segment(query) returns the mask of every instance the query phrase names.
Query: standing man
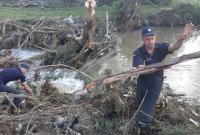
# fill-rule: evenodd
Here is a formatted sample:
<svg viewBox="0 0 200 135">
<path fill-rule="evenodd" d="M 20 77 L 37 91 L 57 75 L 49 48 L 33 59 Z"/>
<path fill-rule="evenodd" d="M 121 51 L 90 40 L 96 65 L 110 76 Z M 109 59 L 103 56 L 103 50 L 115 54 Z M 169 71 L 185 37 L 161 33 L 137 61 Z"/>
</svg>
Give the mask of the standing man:
<svg viewBox="0 0 200 135">
<path fill-rule="evenodd" d="M 138 107 L 139 110 L 137 115 L 136 116 L 136 123 L 137 125 L 135 130 L 135 134 L 138 135 L 151 135 L 151 130 L 149 127 L 150 123 L 151 123 L 157 101 L 159 97 L 163 82 L 163 70 L 159 71 L 142 75 L 139 75 L 138 80 L 137 78 L 136 96 L 136 100 Z M 185 26 L 183 31 L 175 42 L 171 44 L 165 43 L 157 43 L 156 40 L 156 34 L 153 28 L 149 27 L 144 27 L 142 31 L 142 37 L 143 45 L 135 50 L 133 54 L 133 67 L 140 68 L 142 68 L 148 65 L 160 62 L 170 53 L 174 52 L 174 51 L 179 49 L 187 38 L 191 36 L 195 29 L 193 24 L 191 23 L 190 23 Z"/>
<path fill-rule="evenodd" d="M 22 89 L 26 91 L 28 94 L 33 95 L 32 89 L 29 87 L 25 81 L 25 75 L 29 70 L 29 65 L 28 65 L 24 63 L 21 64 L 17 67 L 13 67 L 4 69 L 1 71 L 0 72 L 0 92 L 4 92 L 9 93 L 18 94 L 22 93 L 20 91 L 12 88 L 6 85 L 8 82 L 12 81 L 16 81 L 20 80 L 21 85 Z M 19 98 L 15 98 L 14 97 L 13 102 L 16 107 L 19 107 L 21 105 L 21 101 L 23 101 Z M 15 109 L 12 107 L 11 105 L 11 109 Z"/>
</svg>

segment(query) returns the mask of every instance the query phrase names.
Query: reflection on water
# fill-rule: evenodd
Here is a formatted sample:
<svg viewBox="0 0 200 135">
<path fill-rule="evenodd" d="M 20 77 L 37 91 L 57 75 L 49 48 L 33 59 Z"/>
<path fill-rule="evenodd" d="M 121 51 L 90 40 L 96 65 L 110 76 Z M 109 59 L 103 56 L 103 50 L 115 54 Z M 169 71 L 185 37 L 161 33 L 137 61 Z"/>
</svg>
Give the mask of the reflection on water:
<svg viewBox="0 0 200 135">
<path fill-rule="evenodd" d="M 169 69 L 164 72 L 167 77 L 165 80 L 166 83 L 168 83 L 175 93 L 183 93 L 187 95 L 188 96 L 195 96 L 200 95 L 200 86 L 199 82 L 200 78 L 200 68 L 199 70 L 200 63 L 200 59 L 196 59 L 188 62 L 186 62 L 176 65 Z M 113 73 L 119 73 L 119 72 L 131 69 L 132 61 L 132 55 L 133 49 L 137 48 L 141 43 L 140 36 L 140 31 L 137 31 L 132 33 L 118 34 L 119 37 L 121 37 L 122 42 L 120 45 L 121 50 L 120 51 L 118 55 L 104 62 L 100 71 L 101 74 L 104 70 L 104 69 L 109 68 L 113 69 Z M 196 36 L 191 38 L 186 42 L 184 44 L 180 49 L 167 57 L 167 59 L 168 59 L 182 55 L 198 51 L 200 51 L 200 37 L 198 33 L 196 33 Z M 156 28 L 158 41 L 165 42 L 173 42 L 181 31 L 183 29 L 181 28 Z"/>
</svg>

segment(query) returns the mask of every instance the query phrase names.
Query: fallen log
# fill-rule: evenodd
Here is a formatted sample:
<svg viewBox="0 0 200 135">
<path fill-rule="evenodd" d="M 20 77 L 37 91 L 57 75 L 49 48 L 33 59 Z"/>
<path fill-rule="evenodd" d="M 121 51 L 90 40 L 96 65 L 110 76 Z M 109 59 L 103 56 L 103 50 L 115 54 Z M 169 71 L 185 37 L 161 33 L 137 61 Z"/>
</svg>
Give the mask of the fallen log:
<svg viewBox="0 0 200 135">
<path fill-rule="evenodd" d="M 117 74 L 105 76 L 104 78 L 92 81 L 91 83 L 85 85 L 85 89 L 90 90 L 94 88 L 99 85 L 103 85 L 111 83 L 122 79 L 126 79 L 132 76 L 138 75 L 141 74 L 145 74 L 153 72 L 160 70 L 166 69 L 173 65 L 187 61 L 198 58 L 200 57 L 200 51 L 197 52 L 185 55 L 183 55 L 179 57 L 169 60 L 165 60 L 161 62 L 150 65 L 144 66 L 146 67 L 135 69 L 135 68 L 128 71 L 122 72 Z"/>
</svg>

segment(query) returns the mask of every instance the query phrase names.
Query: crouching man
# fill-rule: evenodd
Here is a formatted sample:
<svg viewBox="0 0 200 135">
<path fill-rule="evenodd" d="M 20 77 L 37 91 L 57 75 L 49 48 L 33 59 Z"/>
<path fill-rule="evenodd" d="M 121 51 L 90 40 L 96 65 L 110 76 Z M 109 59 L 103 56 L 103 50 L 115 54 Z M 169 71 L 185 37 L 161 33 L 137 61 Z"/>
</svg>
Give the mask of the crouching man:
<svg viewBox="0 0 200 135">
<path fill-rule="evenodd" d="M 8 93 L 19 94 L 21 93 L 21 91 L 10 87 L 6 85 L 11 81 L 20 81 L 21 86 L 23 90 L 25 90 L 28 94 L 32 96 L 33 94 L 32 90 L 28 85 L 26 82 L 25 78 L 25 74 L 29 72 L 29 65 L 24 63 L 20 64 L 16 67 L 6 68 L 0 71 L 0 92 L 4 92 Z M 20 98 L 14 98 L 13 101 L 14 105 L 18 108 L 22 103 L 22 99 Z M 11 105 L 11 110 L 12 112 L 15 108 L 15 107 Z M 5 103 L 5 100 L 4 101 Z"/>
</svg>

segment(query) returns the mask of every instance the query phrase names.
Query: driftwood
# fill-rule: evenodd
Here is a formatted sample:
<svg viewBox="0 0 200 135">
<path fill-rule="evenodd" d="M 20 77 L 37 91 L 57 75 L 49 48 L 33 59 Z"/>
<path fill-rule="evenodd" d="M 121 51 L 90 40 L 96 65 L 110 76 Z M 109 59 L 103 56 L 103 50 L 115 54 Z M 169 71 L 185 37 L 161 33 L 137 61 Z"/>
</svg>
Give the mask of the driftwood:
<svg viewBox="0 0 200 135">
<path fill-rule="evenodd" d="M 121 80 L 122 79 L 126 79 L 132 76 L 154 72 L 160 70 L 162 70 L 168 68 L 173 65 L 184 62 L 190 60 L 195 59 L 200 57 L 200 51 L 197 52 L 185 55 L 183 55 L 179 57 L 169 60 L 164 61 L 154 64 L 143 67 L 145 68 L 134 69 L 120 73 L 112 75 L 107 76 L 101 79 L 95 80 L 90 83 L 85 85 L 85 89 L 89 90 L 93 88 L 98 85 L 102 85 L 111 83 L 115 81 Z"/>
</svg>

